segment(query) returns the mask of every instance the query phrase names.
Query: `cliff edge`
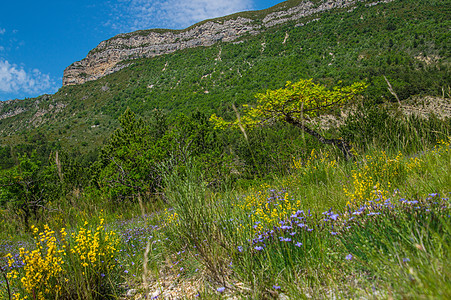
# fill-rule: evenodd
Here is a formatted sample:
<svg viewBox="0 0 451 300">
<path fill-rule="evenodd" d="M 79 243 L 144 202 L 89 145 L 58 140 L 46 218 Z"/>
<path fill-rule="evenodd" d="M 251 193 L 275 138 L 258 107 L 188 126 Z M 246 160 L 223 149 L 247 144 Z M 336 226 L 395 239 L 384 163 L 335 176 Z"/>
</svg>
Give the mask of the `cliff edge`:
<svg viewBox="0 0 451 300">
<path fill-rule="evenodd" d="M 247 34 L 257 34 L 266 28 L 292 21 L 296 21 L 330 9 L 345 8 L 356 4 L 360 0 L 329 0 L 316 2 L 291 0 L 284 2 L 266 10 L 240 13 L 224 17 L 201 22 L 183 30 L 163 30 L 159 29 L 135 31 L 131 33 L 121 34 L 102 42 L 95 48 L 88 53 L 87 57 L 80 61 L 75 62 L 64 70 L 63 81 L 63 86 L 81 84 L 85 82 L 95 80 L 119 70 L 129 65 L 130 60 L 142 58 L 149 58 L 160 55 L 171 53 L 178 50 L 202 46 L 210 46 L 218 42 L 231 42 Z M 372 5 L 382 2 L 389 2 L 394 0 L 386 0 L 367 4 Z M 304 25 L 302 22 L 296 25 Z"/>
</svg>

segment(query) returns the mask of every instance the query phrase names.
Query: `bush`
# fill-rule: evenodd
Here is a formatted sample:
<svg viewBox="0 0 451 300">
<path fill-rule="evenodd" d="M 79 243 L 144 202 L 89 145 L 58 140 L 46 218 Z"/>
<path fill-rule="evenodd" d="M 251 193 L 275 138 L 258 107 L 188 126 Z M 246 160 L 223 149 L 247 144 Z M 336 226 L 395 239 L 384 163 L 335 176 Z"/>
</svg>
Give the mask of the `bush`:
<svg viewBox="0 0 451 300">
<path fill-rule="evenodd" d="M 9 280 L 9 288 L 15 299 L 113 299 L 119 284 L 119 268 L 117 261 L 119 239 L 114 232 L 105 230 L 102 218 L 98 224 L 89 225 L 87 221 L 73 233 L 67 233 L 63 227 L 59 232 L 52 231 L 46 224 L 42 232 L 36 227 L 32 227 L 36 248 L 30 251 L 20 247 L 20 256 L 7 255 L 9 270 L 6 276 Z M 16 267 L 12 268 L 15 263 Z"/>
</svg>

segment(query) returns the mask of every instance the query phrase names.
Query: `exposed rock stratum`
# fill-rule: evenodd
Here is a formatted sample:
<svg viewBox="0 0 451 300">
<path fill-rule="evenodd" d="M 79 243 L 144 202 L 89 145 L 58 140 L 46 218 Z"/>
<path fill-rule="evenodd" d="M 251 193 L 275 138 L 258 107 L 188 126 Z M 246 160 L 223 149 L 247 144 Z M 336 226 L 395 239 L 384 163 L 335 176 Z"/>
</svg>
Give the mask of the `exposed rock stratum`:
<svg viewBox="0 0 451 300">
<path fill-rule="evenodd" d="M 305 24 L 295 22 L 330 9 L 345 8 L 355 5 L 359 0 L 327 0 L 316 4 L 309 1 L 300 1 L 295 5 L 285 2 L 264 11 L 248 12 L 245 18 L 238 14 L 206 21 L 196 24 L 184 30 L 143 30 L 130 33 L 120 34 L 108 40 L 102 42 L 95 48 L 88 53 L 87 57 L 74 63 L 65 69 L 63 77 L 63 85 L 74 85 L 98 79 L 128 66 L 132 60 L 142 58 L 149 58 L 188 48 L 203 46 L 210 46 L 219 42 L 230 42 L 244 36 L 257 34 L 267 28 L 294 21 L 297 27 Z M 389 2 L 394 0 L 385 0 L 371 3 L 371 5 L 383 2 Z"/>
</svg>

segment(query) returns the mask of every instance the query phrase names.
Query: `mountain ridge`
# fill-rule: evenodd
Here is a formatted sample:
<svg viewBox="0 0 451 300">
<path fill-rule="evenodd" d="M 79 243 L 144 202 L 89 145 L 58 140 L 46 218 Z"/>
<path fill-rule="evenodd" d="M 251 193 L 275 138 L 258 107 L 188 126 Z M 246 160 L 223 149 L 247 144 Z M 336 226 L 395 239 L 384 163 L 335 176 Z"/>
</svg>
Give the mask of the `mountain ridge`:
<svg viewBox="0 0 451 300">
<path fill-rule="evenodd" d="M 64 70 L 63 81 L 63 86 L 82 84 L 88 81 L 96 80 L 130 65 L 129 61 L 141 58 L 149 58 L 170 53 L 188 48 L 212 46 L 218 42 L 233 42 L 246 35 L 255 35 L 268 28 L 292 21 L 297 21 L 331 9 L 346 8 L 356 4 L 360 0 L 330 0 L 314 2 L 313 1 L 286 1 L 266 10 L 238 13 L 223 17 L 203 21 L 181 30 L 150 29 L 120 34 L 102 42 L 95 48 L 88 53 L 87 57 L 70 65 Z M 372 5 L 391 2 L 395 0 L 383 0 L 365 4 Z M 301 26 L 305 23 L 299 23 L 295 26 Z"/>
</svg>

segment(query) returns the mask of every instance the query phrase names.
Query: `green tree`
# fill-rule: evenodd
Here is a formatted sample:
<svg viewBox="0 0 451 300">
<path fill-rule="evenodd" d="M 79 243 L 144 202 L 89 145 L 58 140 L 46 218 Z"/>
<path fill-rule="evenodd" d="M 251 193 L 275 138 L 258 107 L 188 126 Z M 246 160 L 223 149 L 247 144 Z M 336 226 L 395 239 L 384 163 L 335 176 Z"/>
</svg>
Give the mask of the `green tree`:
<svg viewBox="0 0 451 300">
<path fill-rule="evenodd" d="M 339 107 L 352 100 L 359 94 L 363 92 L 366 87 L 365 83 L 359 82 L 355 83 L 349 86 L 339 87 L 337 86 L 332 89 L 327 89 L 324 85 L 315 84 L 311 78 L 310 80 L 301 80 L 295 83 L 288 82 L 284 88 L 273 90 L 267 90 L 266 93 L 260 93 L 256 95 L 257 103 L 255 106 L 244 105 L 245 114 L 234 121 L 229 122 L 213 114 L 210 119 L 214 123 L 216 128 L 234 127 L 239 128 L 245 133 L 245 129 L 261 125 L 274 123 L 274 121 L 281 121 L 296 126 L 322 143 L 337 146 L 342 152 L 347 159 L 352 157 L 351 148 L 345 140 L 333 138 L 326 138 L 316 131 L 310 125 L 311 119 L 327 112 L 332 108 Z"/>
<path fill-rule="evenodd" d="M 7 169 L 13 166 L 14 164 L 14 160 L 12 154 L 11 147 L 9 146 L 0 146 L 0 170 L 3 169 Z"/>
<path fill-rule="evenodd" d="M 109 193 L 110 197 L 119 200 L 123 200 L 127 198 L 135 199 L 137 195 L 146 195 L 155 190 L 159 183 L 159 179 L 157 171 L 155 167 L 155 162 L 160 160 L 160 157 L 165 156 L 165 148 L 159 146 L 159 140 L 152 139 L 149 133 L 149 127 L 141 118 L 137 118 L 135 114 L 128 107 L 125 112 L 120 116 L 119 120 L 121 128 L 117 129 L 103 148 L 100 155 L 101 166 L 99 186 Z"/>
<path fill-rule="evenodd" d="M 18 165 L 8 170 L 5 170 L 0 180 L 0 206 L 8 206 L 18 214 L 23 220 L 25 227 L 28 228 L 30 218 L 33 217 L 39 219 L 41 211 L 45 209 L 48 202 L 54 200 L 59 194 L 60 189 L 59 185 L 59 181 L 55 165 L 44 165 L 36 157 L 36 153 L 34 150 L 30 156 L 24 154 L 18 157 L 19 161 Z"/>
<path fill-rule="evenodd" d="M 224 151 L 224 146 L 221 139 L 218 135 L 218 133 L 214 128 L 212 123 L 208 121 L 208 116 L 198 111 L 196 111 L 188 116 L 181 114 L 174 120 L 173 125 L 166 133 L 167 145 L 170 150 L 170 159 L 173 160 L 172 164 L 180 168 L 185 168 L 187 163 L 196 163 L 204 172 L 204 180 L 207 180 L 207 185 L 217 187 L 221 186 L 230 174 L 231 170 L 231 156 Z"/>
</svg>

